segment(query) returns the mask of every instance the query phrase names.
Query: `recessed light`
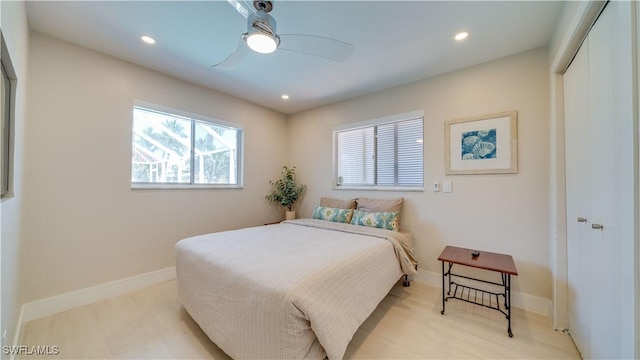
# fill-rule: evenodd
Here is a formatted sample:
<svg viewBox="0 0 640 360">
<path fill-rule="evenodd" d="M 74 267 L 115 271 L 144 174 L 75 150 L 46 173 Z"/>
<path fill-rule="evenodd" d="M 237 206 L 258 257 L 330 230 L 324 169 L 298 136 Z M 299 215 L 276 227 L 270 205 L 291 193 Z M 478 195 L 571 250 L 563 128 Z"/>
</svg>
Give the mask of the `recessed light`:
<svg viewBox="0 0 640 360">
<path fill-rule="evenodd" d="M 140 36 L 141 40 L 145 42 L 146 43 L 150 44 L 154 44 L 157 42 L 152 37 L 144 35 Z"/>
<path fill-rule="evenodd" d="M 289 95 L 284 94 L 280 97 L 284 100 L 288 100 L 289 99 Z"/>
<path fill-rule="evenodd" d="M 455 40 L 460 41 L 466 39 L 468 37 L 469 33 L 465 31 L 466 32 L 461 32 L 455 35 Z"/>
</svg>

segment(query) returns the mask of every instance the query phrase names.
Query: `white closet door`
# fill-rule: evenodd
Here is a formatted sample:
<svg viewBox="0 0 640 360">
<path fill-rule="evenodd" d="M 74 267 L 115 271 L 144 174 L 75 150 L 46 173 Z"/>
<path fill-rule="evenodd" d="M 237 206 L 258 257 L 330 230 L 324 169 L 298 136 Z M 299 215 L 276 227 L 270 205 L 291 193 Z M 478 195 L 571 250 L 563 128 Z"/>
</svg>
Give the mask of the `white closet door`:
<svg viewBox="0 0 640 360">
<path fill-rule="evenodd" d="M 619 258 L 615 252 L 621 245 L 617 243 L 616 232 L 617 222 L 614 216 L 615 159 L 614 154 L 615 143 L 614 122 L 622 120 L 615 117 L 615 97 L 614 57 L 622 54 L 614 54 L 613 43 L 619 40 L 615 36 L 614 26 L 616 18 L 617 4 L 609 3 L 588 35 L 589 49 L 589 115 L 590 141 L 589 148 L 591 169 L 589 190 L 591 212 L 589 224 L 589 239 L 592 245 L 590 267 L 592 295 L 591 313 L 592 320 L 591 335 L 591 358 L 613 358 L 618 351 L 617 346 L 619 321 L 612 310 L 612 301 L 621 293 L 617 283 Z M 601 225 L 603 229 L 592 229 Z"/>
<path fill-rule="evenodd" d="M 588 42 L 585 42 L 564 75 L 565 137 L 567 216 L 569 299 L 569 328 L 575 343 L 581 351 L 584 358 L 590 358 L 590 349 L 591 333 L 589 329 L 592 327 L 591 314 L 590 274 L 585 270 L 589 269 L 591 253 L 591 243 L 588 239 L 588 221 L 591 217 L 589 201 L 590 182 L 590 173 L 589 162 L 584 160 L 590 157 L 588 153 L 589 135 L 588 121 L 589 117 L 589 73 Z"/>
<path fill-rule="evenodd" d="M 633 285 L 633 276 L 626 274 L 629 259 L 623 251 L 634 238 L 625 235 L 626 227 L 634 228 L 622 219 L 620 208 L 625 193 L 633 195 L 633 189 L 619 189 L 620 179 L 626 175 L 620 168 L 634 166 L 621 163 L 619 154 L 634 150 L 620 146 L 631 134 L 618 131 L 632 123 L 631 111 L 620 111 L 632 108 L 631 66 L 631 39 L 630 2 L 610 2 L 602 13 L 564 76 L 566 157 L 567 226 L 569 299 L 569 330 L 584 359 L 626 358 L 633 352 L 633 334 L 628 334 L 623 329 L 633 329 L 633 309 L 623 305 L 629 302 L 621 299 L 621 294 L 628 294 Z"/>
</svg>

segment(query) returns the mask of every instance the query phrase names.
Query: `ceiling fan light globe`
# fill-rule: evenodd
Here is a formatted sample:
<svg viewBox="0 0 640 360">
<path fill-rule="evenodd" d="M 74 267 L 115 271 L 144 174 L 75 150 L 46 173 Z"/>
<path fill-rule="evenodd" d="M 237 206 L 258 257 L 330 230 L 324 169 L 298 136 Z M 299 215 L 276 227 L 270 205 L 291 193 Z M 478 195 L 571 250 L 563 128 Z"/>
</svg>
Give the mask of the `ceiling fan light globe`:
<svg viewBox="0 0 640 360">
<path fill-rule="evenodd" d="M 247 44 L 253 51 L 264 54 L 268 54 L 274 52 L 278 46 L 278 42 L 272 37 L 266 34 L 261 33 L 257 32 L 248 35 L 246 39 Z"/>
</svg>

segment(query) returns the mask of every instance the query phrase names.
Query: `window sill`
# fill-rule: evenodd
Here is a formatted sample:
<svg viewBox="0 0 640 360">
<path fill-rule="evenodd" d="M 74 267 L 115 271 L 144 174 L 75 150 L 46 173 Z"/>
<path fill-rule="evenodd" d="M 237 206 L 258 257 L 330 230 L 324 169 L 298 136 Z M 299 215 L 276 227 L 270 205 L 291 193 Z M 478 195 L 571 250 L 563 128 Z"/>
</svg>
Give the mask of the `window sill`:
<svg viewBox="0 0 640 360">
<path fill-rule="evenodd" d="M 334 190 L 362 190 L 385 191 L 397 191 L 418 192 L 424 192 L 424 187 L 390 186 L 337 186 L 335 185 L 331 188 Z"/>
<path fill-rule="evenodd" d="M 223 185 L 201 184 L 131 184 L 131 189 L 134 190 L 183 190 L 212 189 L 241 189 L 244 187 L 241 185 Z"/>
</svg>

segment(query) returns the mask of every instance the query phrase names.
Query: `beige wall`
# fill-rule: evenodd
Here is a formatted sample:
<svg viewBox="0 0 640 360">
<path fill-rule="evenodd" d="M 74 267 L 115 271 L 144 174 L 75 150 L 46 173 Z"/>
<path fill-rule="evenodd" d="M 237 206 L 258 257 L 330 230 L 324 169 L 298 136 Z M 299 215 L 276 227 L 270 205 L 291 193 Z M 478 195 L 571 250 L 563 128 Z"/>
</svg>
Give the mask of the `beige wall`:
<svg viewBox="0 0 640 360">
<path fill-rule="evenodd" d="M 26 248 L 25 302 L 43 298 L 169 267 L 174 265 L 174 244 L 182 238 L 198 234 L 257 225 L 279 217 L 264 198 L 269 189 L 268 180 L 277 177 L 286 155 L 286 117 L 282 115 L 238 99 L 207 89 L 40 34 L 33 34 L 30 43 L 29 121 L 26 131 L 29 145 L 26 156 L 25 208 L 28 214 L 25 228 Z M 130 190 L 130 177 L 132 106 L 136 99 L 241 124 L 245 131 L 245 166 L 244 189 L 206 190 Z"/>
<path fill-rule="evenodd" d="M 293 115 L 289 119 L 289 163 L 298 167 L 300 181 L 308 185 L 308 191 L 300 208 L 301 216 L 309 216 L 321 196 L 348 198 L 360 196 L 387 198 L 403 196 L 405 200 L 402 227 L 413 232 L 415 244 L 415 253 L 421 269 L 440 274 L 440 265 L 436 258 L 445 245 L 454 245 L 512 254 L 520 275 L 512 281 L 514 291 L 551 300 L 551 278 L 549 266 L 549 73 L 546 47 L 535 50 L 436 77 Z M 399 192 L 332 190 L 332 130 L 334 126 L 422 109 L 425 114 L 425 192 Z M 444 124 L 445 120 L 495 113 L 509 110 L 518 110 L 519 173 L 503 175 L 468 175 L 444 176 Z M 431 192 L 433 181 L 452 180 L 453 192 L 449 194 Z"/>
<path fill-rule="evenodd" d="M 29 33 L 25 6 L 24 2 L 15 2 L 1 1 L 0 6 L 1 18 L 0 22 L 12 63 L 18 79 L 15 104 L 15 126 L 13 192 L 13 196 L 2 200 L 0 204 L 1 242 L 1 304 L 1 333 L 7 332 L 7 337 L 3 341 L 3 345 L 11 345 L 14 338 L 23 299 L 23 285 L 20 280 L 24 266 L 21 257 L 24 245 L 22 238 L 21 226 L 23 222 L 24 194 L 23 180 L 24 148 L 24 132 L 26 120 L 27 73 L 28 55 L 28 39 Z"/>
</svg>

